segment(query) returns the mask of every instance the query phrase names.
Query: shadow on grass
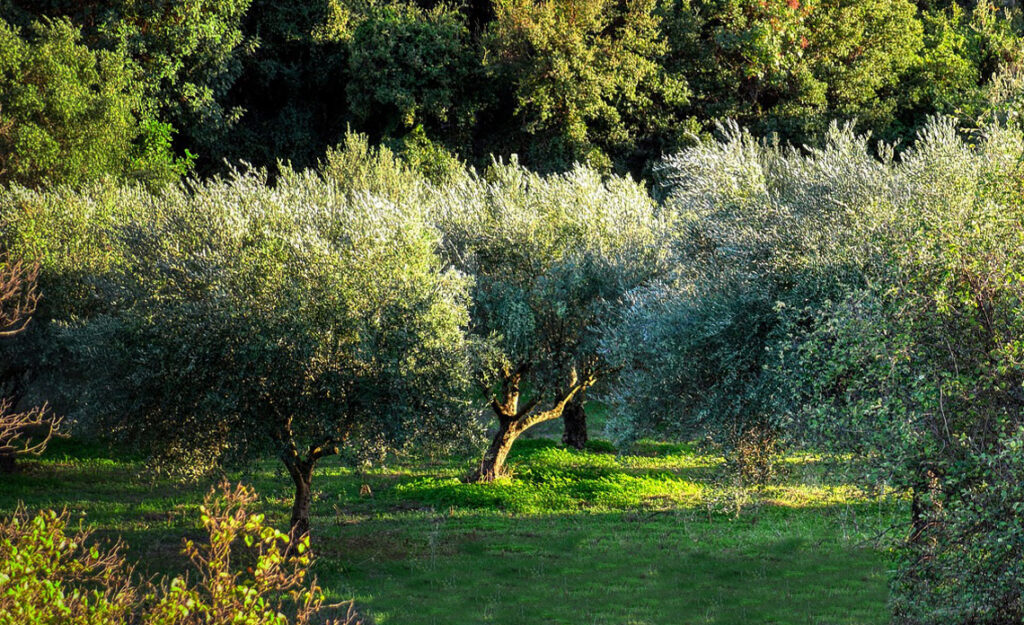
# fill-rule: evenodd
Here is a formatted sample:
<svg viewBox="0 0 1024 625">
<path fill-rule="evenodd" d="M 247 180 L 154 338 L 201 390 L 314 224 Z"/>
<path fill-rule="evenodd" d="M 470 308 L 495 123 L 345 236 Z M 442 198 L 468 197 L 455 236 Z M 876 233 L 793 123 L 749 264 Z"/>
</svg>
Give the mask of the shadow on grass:
<svg viewBox="0 0 1024 625">
<path fill-rule="evenodd" d="M 321 560 L 317 570 L 322 582 L 341 596 L 354 596 L 378 624 L 488 623 L 719 624 L 778 623 L 880 624 L 887 622 L 884 560 L 880 552 L 837 537 L 830 519 L 802 509 L 797 515 L 731 519 L 686 510 L 646 516 L 623 512 L 510 516 L 481 511 L 452 515 L 413 514 L 373 519 L 355 526 L 326 526 L 317 542 Z"/>
<path fill-rule="evenodd" d="M 547 440 L 520 441 L 514 452 L 515 479 L 494 484 L 465 484 L 457 480 L 471 460 L 426 465 L 410 462 L 363 472 L 328 464 L 315 477 L 314 534 L 318 576 L 334 601 L 356 597 L 362 609 L 377 625 L 450 623 L 741 624 L 747 623 L 864 625 L 887 622 L 884 556 L 870 540 L 905 512 L 899 500 L 869 500 L 826 484 L 814 463 L 802 463 L 783 485 L 754 493 L 722 486 L 719 459 L 703 456 L 687 445 L 645 444 L 625 455 L 569 451 Z M 139 463 L 111 460 L 91 451 L 77 458 L 69 454 L 26 464 L 24 473 L 0 477 L 0 514 L 10 512 L 21 500 L 31 509 L 65 507 L 104 540 L 122 537 L 143 574 L 178 574 L 188 569 L 180 551 L 183 538 L 201 539 L 197 508 L 213 481 L 189 484 L 151 477 Z M 260 505 L 272 524 L 285 527 L 291 495 L 289 480 L 272 460 L 247 471 L 228 474 L 229 479 L 253 484 L 262 496 Z M 370 485 L 373 496 L 359 496 L 364 484 Z"/>
</svg>

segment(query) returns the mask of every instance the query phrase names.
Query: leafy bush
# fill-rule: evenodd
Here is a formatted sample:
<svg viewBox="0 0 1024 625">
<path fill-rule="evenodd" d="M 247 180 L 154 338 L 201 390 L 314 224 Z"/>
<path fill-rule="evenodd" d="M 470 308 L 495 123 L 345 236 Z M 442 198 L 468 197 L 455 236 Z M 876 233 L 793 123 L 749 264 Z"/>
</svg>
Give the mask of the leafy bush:
<svg viewBox="0 0 1024 625">
<path fill-rule="evenodd" d="M 796 341 L 789 371 L 802 384 L 797 424 L 815 439 L 870 457 L 874 480 L 887 480 L 913 494 L 913 516 L 909 539 L 901 546 L 894 604 L 899 621 L 910 623 L 970 622 L 1003 623 L 1022 619 L 1024 588 L 1014 573 L 1022 543 L 1013 528 L 1020 523 L 1019 495 L 1014 474 L 1021 422 L 1022 371 L 1019 339 L 1023 297 L 1019 277 L 1022 271 L 1021 234 L 1014 225 L 1021 218 L 1020 163 L 1024 140 L 1018 129 L 988 128 L 976 145 L 963 142 L 950 121 L 932 123 L 894 171 L 889 210 L 876 217 L 875 236 L 863 243 L 878 250 L 878 262 L 868 267 L 865 285 L 819 311 L 813 331 Z"/>
<path fill-rule="evenodd" d="M 249 512 L 256 498 L 251 488 L 222 486 L 221 492 L 211 491 L 200 509 L 202 524 L 210 539 L 203 544 L 186 541 L 184 551 L 194 566 L 195 579 L 180 576 L 153 583 L 137 581 L 132 566 L 124 559 L 120 543 L 107 547 L 97 544 L 86 530 L 71 531 L 68 512 L 43 511 L 31 517 L 22 509 L 0 524 L 0 623 L 14 625 L 52 624 L 88 625 L 223 625 L 244 623 L 248 625 L 303 625 L 322 622 L 319 617 L 342 606 L 327 605 L 322 589 L 307 576 L 311 561 L 306 549 L 308 538 L 299 542 L 300 553 L 290 559 L 283 554 L 291 538 L 267 525 L 262 515 Z M 327 623 L 357 623 L 350 605 L 346 616 Z"/>
<path fill-rule="evenodd" d="M 139 82 L 139 68 L 121 53 L 91 50 L 82 43 L 79 29 L 64 19 L 35 23 L 28 34 L 0 19 L 0 184 L 13 182 L 34 187 L 45 182 L 79 184 L 109 176 L 125 179 L 142 179 L 158 184 L 177 179 L 186 170 L 188 162 L 175 160 L 166 140 L 158 139 L 171 131 L 153 119 Z"/>
</svg>

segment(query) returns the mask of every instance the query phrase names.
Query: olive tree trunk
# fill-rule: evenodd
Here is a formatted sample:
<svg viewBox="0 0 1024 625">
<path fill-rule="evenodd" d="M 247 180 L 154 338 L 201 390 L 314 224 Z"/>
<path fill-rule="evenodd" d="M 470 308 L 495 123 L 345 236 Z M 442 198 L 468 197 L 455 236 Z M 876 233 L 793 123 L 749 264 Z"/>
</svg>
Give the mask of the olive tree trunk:
<svg viewBox="0 0 1024 625">
<path fill-rule="evenodd" d="M 576 449 L 580 450 L 584 449 L 588 439 L 586 416 L 582 398 L 577 398 L 567 405 L 563 414 L 564 428 L 562 439 L 563 444 Z"/>
<path fill-rule="evenodd" d="M 519 407 L 519 378 L 518 374 L 504 379 L 501 400 L 495 399 L 490 404 L 498 418 L 499 428 L 483 457 L 480 466 L 467 478 L 472 482 L 489 482 L 505 475 L 505 463 L 514 442 L 522 433 L 537 424 L 562 417 L 569 403 L 595 381 L 593 376 L 581 381 L 573 375 L 567 390 L 560 394 L 549 408 L 542 410 L 535 410 L 541 401 L 541 397 L 533 397 L 523 408 Z"/>
<path fill-rule="evenodd" d="M 281 458 L 291 477 L 295 488 L 289 531 L 291 540 L 286 553 L 292 556 L 299 541 L 310 533 L 310 523 L 312 500 L 312 475 L 317 462 L 324 457 L 337 454 L 339 450 L 338 445 L 344 438 L 329 438 L 319 445 L 312 445 L 303 457 L 298 452 L 292 432 L 290 419 L 288 419 L 282 431 L 278 436 L 278 440 L 281 445 Z"/>
<path fill-rule="evenodd" d="M 522 432 L 515 425 L 514 421 L 504 419 L 500 424 L 499 429 L 486 452 L 476 473 L 471 477 L 471 481 L 478 482 L 491 482 L 503 475 L 506 460 L 514 442 Z"/>
<path fill-rule="evenodd" d="M 312 500 L 312 492 L 311 485 L 314 462 L 300 462 L 296 463 L 286 463 L 294 484 L 295 489 L 290 524 L 290 534 L 293 543 L 308 534 L 310 530 L 310 512 Z"/>
</svg>

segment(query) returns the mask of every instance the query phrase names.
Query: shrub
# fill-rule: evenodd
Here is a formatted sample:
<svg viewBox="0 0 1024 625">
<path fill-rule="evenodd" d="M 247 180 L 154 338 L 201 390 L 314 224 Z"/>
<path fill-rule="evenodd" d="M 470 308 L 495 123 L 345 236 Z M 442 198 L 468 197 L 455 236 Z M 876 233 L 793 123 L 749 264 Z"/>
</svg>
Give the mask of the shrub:
<svg viewBox="0 0 1024 625">
<path fill-rule="evenodd" d="M 16 457 L 20 455 L 38 455 L 42 453 L 59 426 L 61 421 L 49 415 L 46 405 L 23 412 L 15 412 L 14 399 L 0 396 L 0 471 L 13 471 Z M 13 337 L 25 330 L 36 307 L 39 297 L 36 285 L 37 267 L 30 267 L 21 262 L 12 262 L 9 256 L 4 255 L 0 257 L 0 339 Z"/>
<path fill-rule="evenodd" d="M 251 489 L 240 486 L 231 488 L 224 484 L 219 492 L 211 491 L 200 508 L 202 524 L 209 538 L 207 543 L 185 542 L 184 553 L 193 564 L 195 577 L 179 576 L 154 583 L 140 582 L 123 556 L 120 542 L 108 548 L 94 542 L 87 530 L 70 531 L 68 512 L 44 511 L 30 517 L 22 508 L 0 525 L 0 624 L 41 625 L 60 622 L 69 625 L 225 625 L 243 623 L 254 625 L 304 625 L 323 622 L 319 619 L 342 606 L 326 604 L 323 591 L 309 575 L 308 539 L 301 539 L 296 557 L 288 558 L 283 553 L 291 538 L 266 524 L 262 515 L 249 511 L 257 497 Z M 330 624 L 357 623 L 350 603 L 346 614 Z"/>
<path fill-rule="evenodd" d="M 1022 369 L 1020 340 L 1024 294 L 1018 277 L 1024 267 L 1020 233 L 1014 224 L 1021 220 L 1020 167 L 1024 138 L 1017 129 L 989 127 L 975 145 L 963 142 L 951 121 L 932 122 L 893 173 L 889 211 L 877 216 L 873 236 L 863 242 L 877 251 L 878 262 L 866 268 L 866 284 L 819 311 L 812 330 L 796 340 L 789 375 L 802 383 L 796 424 L 812 438 L 867 457 L 873 479 L 887 481 L 912 493 L 912 521 L 907 541 L 900 546 L 893 600 L 900 623 L 965 622 L 995 624 L 1021 620 L 1023 588 L 1016 573 L 1022 547 L 1016 470 L 1021 414 Z"/>
</svg>

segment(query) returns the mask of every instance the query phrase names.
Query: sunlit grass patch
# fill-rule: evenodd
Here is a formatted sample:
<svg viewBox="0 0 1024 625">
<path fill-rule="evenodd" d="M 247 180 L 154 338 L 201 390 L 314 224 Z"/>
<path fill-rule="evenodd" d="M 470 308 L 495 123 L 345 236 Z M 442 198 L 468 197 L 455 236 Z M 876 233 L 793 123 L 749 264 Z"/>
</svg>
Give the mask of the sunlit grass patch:
<svg viewBox="0 0 1024 625">
<path fill-rule="evenodd" d="M 626 455 L 568 449 L 546 439 L 520 441 L 510 458 L 511 476 L 491 483 L 468 483 L 449 470 L 445 474 L 396 479 L 384 493 L 382 501 L 397 505 L 410 502 L 437 509 L 491 509 L 520 514 L 529 514 L 585 511 L 598 512 L 623 509 L 709 506 L 731 511 L 751 505 L 774 505 L 793 508 L 846 505 L 873 500 L 872 496 L 847 483 L 835 483 L 815 457 L 808 455 L 792 458 L 786 480 L 766 487 L 751 488 L 740 485 L 725 471 L 722 458 L 697 451 L 693 446 L 644 442 Z M 398 476 L 402 471 L 392 468 L 392 474 Z"/>
</svg>

